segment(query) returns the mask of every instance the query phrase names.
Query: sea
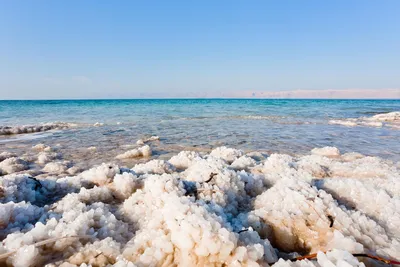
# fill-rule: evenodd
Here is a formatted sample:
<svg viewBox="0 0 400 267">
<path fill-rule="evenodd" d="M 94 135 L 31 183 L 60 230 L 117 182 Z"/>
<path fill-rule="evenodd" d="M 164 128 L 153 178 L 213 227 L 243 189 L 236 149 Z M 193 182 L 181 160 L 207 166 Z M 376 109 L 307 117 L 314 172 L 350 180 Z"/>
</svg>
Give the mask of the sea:
<svg viewBox="0 0 400 267">
<path fill-rule="evenodd" d="M 138 139 L 153 136 L 159 136 L 160 140 L 153 144 L 153 158 L 167 158 L 183 150 L 209 151 L 215 147 L 224 146 L 238 148 L 247 152 L 260 151 L 267 154 L 282 153 L 293 155 L 301 155 L 306 154 L 315 147 L 333 146 L 338 148 L 342 153 L 353 152 L 395 161 L 400 161 L 400 127 L 360 125 L 351 126 L 330 123 L 334 120 L 355 120 L 361 118 L 368 118 L 378 114 L 400 111 L 400 100 L 309 100 L 281 99 L 142 99 L 112 100 L 43 100 L 21 101 L 0 101 L 0 126 L 38 125 L 51 122 L 67 122 L 75 125 L 67 129 L 25 134 L 0 136 L 0 152 L 7 151 L 19 153 L 30 150 L 32 146 L 41 143 L 51 146 L 62 147 L 67 159 L 87 166 L 115 160 L 116 155 L 135 146 Z M 124 162 L 129 166 L 137 162 Z M 96 146 L 96 150 L 87 150 Z"/>
</svg>

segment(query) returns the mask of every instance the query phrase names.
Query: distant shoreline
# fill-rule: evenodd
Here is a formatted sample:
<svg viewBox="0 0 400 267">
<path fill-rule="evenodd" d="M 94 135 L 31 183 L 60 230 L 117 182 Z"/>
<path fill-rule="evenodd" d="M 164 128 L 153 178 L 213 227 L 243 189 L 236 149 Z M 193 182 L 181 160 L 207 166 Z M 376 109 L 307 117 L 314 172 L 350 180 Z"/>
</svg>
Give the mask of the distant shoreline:
<svg viewBox="0 0 400 267">
<path fill-rule="evenodd" d="M 158 92 L 138 93 L 132 92 L 130 95 L 126 94 L 122 95 L 117 93 L 108 95 L 99 95 L 95 96 L 91 95 L 71 96 L 61 95 L 54 96 L 49 95 L 44 97 L 31 95 L 26 95 L 23 97 L 10 96 L 1 100 L 124 100 L 153 99 L 157 100 L 162 99 L 227 99 L 255 99 L 288 100 L 288 99 L 299 100 L 303 99 L 308 100 L 380 100 L 400 100 L 400 89 L 328 89 L 326 90 L 299 90 L 277 91 L 268 91 L 246 90 L 226 92 L 222 91 L 218 92 L 194 92 L 176 93 L 172 92 L 167 94 Z"/>
<path fill-rule="evenodd" d="M 0 99 L 0 101 L 115 101 L 122 100 L 120 101 L 139 100 L 290 100 L 323 100 L 329 101 L 336 100 L 340 100 L 347 101 L 345 100 L 364 101 L 375 101 L 380 100 L 385 101 L 383 100 L 392 101 L 399 101 L 400 97 L 398 98 L 243 98 L 213 98 L 208 98 L 78 98 L 46 99 Z"/>
</svg>

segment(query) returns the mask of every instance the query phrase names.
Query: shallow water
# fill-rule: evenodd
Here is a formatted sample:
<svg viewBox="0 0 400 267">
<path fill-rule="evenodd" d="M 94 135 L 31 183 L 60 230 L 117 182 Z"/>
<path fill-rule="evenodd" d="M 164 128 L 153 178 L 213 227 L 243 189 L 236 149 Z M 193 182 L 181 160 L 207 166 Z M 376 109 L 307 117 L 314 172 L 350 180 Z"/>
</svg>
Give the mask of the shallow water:
<svg viewBox="0 0 400 267">
<path fill-rule="evenodd" d="M 369 253 L 388 259 L 400 259 L 400 197 L 400 154 L 400 112 L 386 113 L 400 110 L 400 101 L 286 100 L 103 100 L 95 101 L 0 101 L 0 235 L 2 243 L 0 250 L 10 266 L 73 266 L 80 266 L 84 263 L 100 266 L 117 263 L 119 267 L 168 265 L 187 266 L 197 263 L 203 266 L 225 265 L 230 266 L 293 266 L 298 263 L 287 261 L 294 252 L 305 254 L 321 251 L 331 251 L 317 256 L 317 261 L 333 266 L 339 262 L 348 266 L 362 266 L 350 253 Z M 301 266 L 317 266 L 304 259 Z M 158 135 L 148 139 L 137 145 L 137 139 Z M 380 157 L 367 157 L 353 151 Z M 57 121 L 66 123 L 41 124 Z M 227 148 L 222 145 L 243 149 Z"/>
<path fill-rule="evenodd" d="M 129 145 L 134 145 L 139 138 L 152 135 L 159 135 L 162 139 L 155 144 L 155 157 L 167 156 L 183 149 L 207 150 L 222 145 L 230 146 L 248 151 L 256 150 L 271 153 L 305 154 L 314 147 L 333 146 L 337 147 L 343 152 L 355 151 L 367 155 L 377 156 L 396 161 L 400 159 L 400 130 L 389 127 L 369 127 L 365 126 L 349 127 L 341 125 L 330 125 L 329 120 L 350 118 L 369 117 L 377 114 L 400 110 L 400 100 L 263 100 L 235 99 L 229 100 L 209 99 L 184 100 L 180 99 L 162 99 L 157 100 L 62 100 L 40 101 L 0 101 L 0 126 L 31 125 L 59 121 L 79 124 L 67 130 L 30 134 L 7 136 L 0 136 L 0 150 L 14 151 L 19 153 L 38 143 L 43 143 L 53 146 L 59 143 L 73 161 L 90 161 L 95 164 L 111 160 L 122 150 L 127 150 Z M 98 147 L 97 151 L 89 153 L 86 149 L 92 146 Z M 97 122 L 105 123 L 99 127 L 92 126 Z"/>
</svg>

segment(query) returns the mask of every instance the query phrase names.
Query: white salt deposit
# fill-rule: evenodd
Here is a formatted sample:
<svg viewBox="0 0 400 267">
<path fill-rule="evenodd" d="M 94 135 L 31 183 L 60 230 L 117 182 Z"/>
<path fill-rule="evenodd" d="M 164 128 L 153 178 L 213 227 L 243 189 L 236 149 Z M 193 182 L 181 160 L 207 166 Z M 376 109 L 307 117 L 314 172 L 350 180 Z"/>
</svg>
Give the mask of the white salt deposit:
<svg viewBox="0 0 400 267">
<path fill-rule="evenodd" d="M 359 125 L 359 124 L 356 119 L 344 119 L 342 120 L 329 120 L 329 124 L 333 124 L 347 126 L 351 127 Z"/>
<path fill-rule="evenodd" d="M 51 151 L 43 151 L 44 145 L 37 147 L 44 171 L 51 174 L 43 178 L 20 173 L 30 167 L 19 155 L 4 152 L 0 154 L 0 169 L 4 175 L 0 180 L 0 253 L 8 253 L 3 260 L 9 266 L 203 266 L 348 266 L 366 266 L 353 253 L 367 253 L 390 259 L 400 259 L 400 164 L 374 157 L 367 157 L 357 153 L 341 154 L 336 147 L 314 148 L 309 155 L 295 157 L 282 154 L 265 155 L 254 153 L 246 155 L 240 150 L 223 147 L 214 149 L 210 154 L 182 151 L 167 161 L 158 159 L 135 165 L 132 169 L 105 163 L 80 173 L 79 167 L 70 167 L 68 162 L 57 159 Z M 118 155 L 120 159 L 151 156 L 151 150 L 148 145 Z M 316 260 L 289 261 L 290 256 L 317 252 Z M 378 262 L 368 259 L 367 266 L 378 266 Z"/>
<path fill-rule="evenodd" d="M 394 112 L 379 114 L 375 115 L 370 118 L 373 121 L 377 121 L 394 122 L 400 122 L 400 111 L 398 112 Z"/>
<path fill-rule="evenodd" d="M 400 124 L 400 112 L 391 112 L 389 113 L 384 113 L 375 115 L 371 117 L 367 117 L 353 118 L 343 119 L 331 120 L 330 119 L 329 124 L 334 124 L 347 126 L 351 127 L 356 126 L 360 126 L 379 127 L 388 126 L 393 128 L 397 128 Z"/>
<path fill-rule="evenodd" d="M 152 153 L 150 146 L 146 145 L 136 149 L 130 150 L 122 154 L 116 156 L 117 159 L 126 159 L 140 157 L 150 157 Z"/>
<path fill-rule="evenodd" d="M 311 150 L 311 153 L 315 155 L 325 156 L 329 157 L 333 156 L 339 156 L 340 154 L 340 150 L 335 147 L 325 147 L 321 148 L 315 148 Z"/>
<path fill-rule="evenodd" d="M 175 171 L 175 167 L 171 164 L 168 162 L 163 161 L 165 160 L 152 160 L 148 162 L 143 164 L 139 164 L 135 165 L 132 169 L 136 174 L 146 174 L 144 173 L 151 174 L 156 174 L 171 173 Z"/>
<path fill-rule="evenodd" d="M 42 170 L 45 172 L 52 173 L 56 173 L 54 174 L 61 173 L 65 173 L 68 168 L 66 163 L 61 162 L 50 162 L 46 164 Z"/>
<path fill-rule="evenodd" d="M 160 139 L 159 136 L 152 136 L 148 138 L 139 139 L 136 144 L 139 145 L 144 145 L 144 144 L 149 142 L 158 140 Z"/>
<path fill-rule="evenodd" d="M 1 153 L 0 154 L 0 162 L 4 160 L 12 157 L 16 157 L 17 155 L 15 153 L 7 152 L 9 151 L 5 151 Z"/>
<path fill-rule="evenodd" d="M 168 162 L 175 166 L 175 168 L 182 170 L 186 169 L 192 164 L 196 161 L 200 160 L 201 158 L 199 153 L 192 151 L 182 151 L 177 155 L 173 156 Z"/>
<path fill-rule="evenodd" d="M 37 156 L 37 163 L 42 165 L 52 161 L 61 157 L 61 154 L 54 152 L 40 152 Z"/>
<path fill-rule="evenodd" d="M 54 123 L 48 123 L 36 125 L 32 125 L 12 126 L 0 126 L 0 135 L 4 135 L 23 134 L 29 133 L 42 132 L 52 130 L 57 130 L 66 129 L 74 126 L 74 124 L 62 122 L 56 122 Z"/>
<path fill-rule="evenodd" d="M 231 167 L 236 170 L 246 170 L 251 167 L 255 166 L 256 162 L 255 160 L 248 156 L 244 155 L 239 158 L 236 159 L 232 162 Z"/>
<path fill-rule="evenodd" d="M 48 152 L 52 151 L 52 148 L 51 147 L 41 143 L 39 144 L 38 144 L 32 147 L 32 149 L 37 151 L 42 152 L 40 151 Z"/>
<path fill-rule="evenodd" d="M 219 147 L 215 149 L 210 153 L 210 156 L 223 159 L 229 163 L 231 163 L 235 160 L 243 155 L 243 152 L 239 150 L 231 148 L 223 147 Z"/>
<path fill-rule="evenodd" d="M 24 160 L 20 158 L 16 157 L 10 157 L 0 162 L 0 175 L 1 173 L 5 174 L 9 174 L 26 170 L 29 168 L 29 163 Z"/>
</svg>

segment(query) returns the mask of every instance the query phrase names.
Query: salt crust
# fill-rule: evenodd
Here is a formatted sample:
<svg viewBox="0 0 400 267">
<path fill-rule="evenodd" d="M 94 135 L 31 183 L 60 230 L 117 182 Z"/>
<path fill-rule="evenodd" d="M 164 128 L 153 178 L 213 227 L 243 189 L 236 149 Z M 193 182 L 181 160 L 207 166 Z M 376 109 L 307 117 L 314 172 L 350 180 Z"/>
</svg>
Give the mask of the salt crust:
<svg viewBox="0 0 400 267">
<path fill-rule="evenodd" d="M 350 127 L 357 126 L 380 127 L 387 126 L 398 129 L 400 125 L 400 112 L 398 111 L 396 112 L 384 113 L 375 115 L 370 117 L 351 118 L 345 119 L 341 119 L 331 120 L 330 119 L 329 124 L 334 124 L 346 126 Z"/>
<path fill-rule="evenodd" d="M 139 145 L 144 145 L 146 143 L 159 140 L 160 139 L 159 136 L 152 136 L 148 138 L 139 139 L 136 144 Z"/>
<path fill-rule="evenodd" d="M 44 166 L 44 170 L 54 172 L 54 176 L 34 177 L 21 173 L 30 166 L 15 154 L 2 152 L 0 166 L 4 176 L 0 180 L 0 234 L 3 241 L 0 247 L 1 253 L 16 252 L 5 260 L 11 266 L 97 266 L 269 266 L 366 266 L 350 253 L 371 253 L 387 258 L 400 259 L 400 164 L 355 153 L 340 154 L 339 150 L 331 147 L 315 149 L 308 155 L 296 157 L 282 154 L 273 154 L 259 161 L 249 157 L 239 150 L 222 147 L 213 150 L 210 154 L 182 151 L 168 161 L 154 160 L 125 169 L 113 164 L 102 164 L 75 176 L 58 176 L 67 171 L 61 160 L 55 158 Z M 305 253 L 318 252 L 316 261 L 305 260 L 294 262 L 280 258 L 292 252 Z M 34 246 L 38 241 L 70 236 L 42 246 Z M 37 148 L 40 153 L 55 153 L 42 149 Z M 325 254 L 320 251 L 331 251 Z"/>
<path fill-rule="evenodd" d="M 66 129 L 75 126 L 75 125 L 71 123 L 60 122 L 56 122 L 54 123 L 47 123 L 35 125 L 10 126 L 0 126 L 0 135 L 4 135 L 23 134 L 29 133 L 42 132 L 52 130 L 56 130 Z"/>
<path fill-rule="evenodd" d="M 125 159 L 141 157 L 150 157 L 152 153 L 150 146 L 146 145 L 143 146 L 139 148 L 130 150 L 122 154 L 116 156 L 117 159 Z"/>
</svg>

